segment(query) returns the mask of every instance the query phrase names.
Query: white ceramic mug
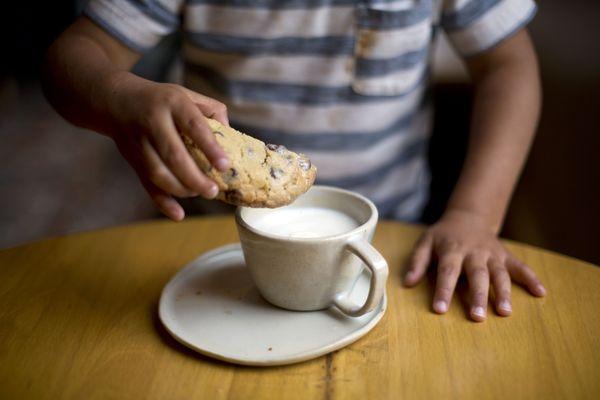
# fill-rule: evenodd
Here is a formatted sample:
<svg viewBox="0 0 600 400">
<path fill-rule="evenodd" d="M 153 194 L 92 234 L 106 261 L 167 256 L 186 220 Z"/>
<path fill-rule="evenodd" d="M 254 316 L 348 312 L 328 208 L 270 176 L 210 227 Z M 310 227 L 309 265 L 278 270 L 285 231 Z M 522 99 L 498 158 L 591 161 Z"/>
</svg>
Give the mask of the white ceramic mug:
<svg viewBox="0 0 600 400">
<path fill-rule="evenodd" d="M 247 267 L 261 295 L 272 304 L 287 309 L 304 311 L 325 309 L 333 305 L 349 316 L 360 316 L 374 309 L 383 298 L 388 272 L 387 262 L 370 243 L 378 220 L 378 212 L 373 203 L 359 194 L 334 187 L 313 186 L 307 193 L 301 196 L 291 205 L 274 210 L 239 207 L 236 213 L 236 222 Z M 339 226 L 330 226 L 336 224 L 335 220 L 328 226 L 323 225 L 324 231 L 336 232 L 335 228 L 343 230 L 333 235 L 310 237 L 298 237 L 293 234 L 287 236 L 264 229 L 265 218 L 275 227 L 289 222 L 279 216 L 315 209 L 324 211 L 331 210 L 351 218 L 356 224 L 347 230 Z M 371 271 L 370 288 L 366 301 L 361 306 L 348 301 L 348 295 L 363 270 L 363 263 Z M 311 223 L 314 227 L 314 221 L 306 221 Z"/>
</svg>

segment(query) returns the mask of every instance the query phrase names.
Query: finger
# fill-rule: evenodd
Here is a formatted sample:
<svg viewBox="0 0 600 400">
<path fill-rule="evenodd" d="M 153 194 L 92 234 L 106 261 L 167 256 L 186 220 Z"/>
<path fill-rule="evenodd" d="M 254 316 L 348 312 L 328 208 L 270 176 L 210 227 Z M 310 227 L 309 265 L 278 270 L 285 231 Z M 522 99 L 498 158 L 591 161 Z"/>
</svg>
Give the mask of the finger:
<svg viewBox="0 0 600 400">
<path fill-rule="evenodd" d="M 180 197 L 192 197 L 197 195 L 197 193 L 185 187 L 173 173 L 169 169 L 164 163 L 151 144 L 147 139 L 142 138 L 140 145 L 141 159 L 133 165 L 140 178 L 150 181 L 157 187 L 161 189 L 165 192 Z"/>
<path fill-rule="evenodd" d="M 139 144 L 135 145 L 131 143 L 128 144 L 121 141 L 116 143 L 120 152 L 133 168 L 140 180 L 143 186 L 160 211 L 168 217 L 175 221 L 179 221 L 183 219 L 185 215 L 183 208 L 166 192 L 155 185 L 149 180 L 144 164 L 143 157 L 140 151 Z"/>
<path fill-rule="evenodd" d="M 186 88 L 183 88 L 188 96 L 195 104 L 202 113 L 206 117 L 215 119 L 224 125 L 229 126 L 229 122 L 228 118 L 227 107 L 222 103 L 215 99 L 205 96 Z"/>
<path fill-rule="evenodd" d="M 140 180 L 145 181 L 151 181 L 156 186 L 166 192 L 179 197 L 188 197 L 197 196 L 197 193 L 191 191 L 182 185 L 176 177 L 169 171 L 147 139 L 143 137 L 134 139 L 133 137 L 128 137 L 115 141 L 120 152 L 136 172 Z"/>
<path fill-rule="evenodd" d="M 162 213 L 174 221 L 180 221 L 184 219 L 185 213 L 181 206 L 174 198 L 164 191 L 153 184 L 153 183 L 146 179 L 141 179 L 142 184 L 150 196 L 153 201 Z"/>
<path fill-rule="evenodd" d="M 183 106 L 174 113 L 175 122 L 179 130 L 191 138 L 199 147 L 208 159 L 211 164 L 221 171 L 225 171 L 229 169 L 231 164 L 226 154 L 222 148 L 217 142 L 213 133 L 209 127 L 205 118 L 199 110 L 190 104 L 189 106 Z"/>
<path fill-rule="evenodd" d="M 408 269 L 404 279 L 404 284 L 407 286 L 413 286 L 421 280 L 424 275 L 431 260 L 431 255 L 433 240 L 432 235 L 424 233 L 416 244 L 410 259 Z"/>
<path fill-rule="evenodd" d="M 511 297 L 511 283 L 510 276 L 504 264 L 496 259 L 490 259 L 488 263 L 490 274 L 491 284 L 493 285 L 495 298 L 494 302 L 497 313 L 502 316 L 509 316 L 512 314 Z"/>
<path fill-rule="evenodd" d="M 209 118 L 212 118 L 218 121 L 224 125 L 229 126 L 229 122 L 228 118 L 227 109 L 224 104 L 212 99 L 208 99 L 211 101 L 205 102 L 196 102 L 195 104 L 202 114 Z"/>
<path fill-rule="evenodd" d="M 176 129 L 172 119 L 168 117 L 155 124 L 152 131 L 152 143 L 157 152 L 164 163 L 184 186 L 208 199 L 214 198 L 218 193 L 218 188 L 216 184 L 202 173 L 185 147 Z"/>
<path fill-rule="evenodd" d="M 461 269 L 461 265 L 463 260 L 463 255 L 459 253 L 446 253 L 439 256 L 436 286 L 433 303 L 433 307 L 434 311 L 441 314 L 446 312 L 449 308 L 451 301 Z"/>
<path fill-rule="evenodd" d="M 469 284 L 470 294 L 470 316 L 474 321 L 481 322 L 486 319 L 487 311 L 487 305 L 489 293 L 489 288 L 490 278 L 487 265 L 487 258 L 480 255 L 469 255 L 465 260 L 465 264 L 464 266 Z"/>
<path fill-rule="evenodd" d="M 539 297 L 545 296 L 546 290 L 537 277 L 533 270 L 521 261 L 511 256 L 507 261 L 507 266 L 509 274 L 514 281 L 527 288 L 530 293 Z"/>
</svg>

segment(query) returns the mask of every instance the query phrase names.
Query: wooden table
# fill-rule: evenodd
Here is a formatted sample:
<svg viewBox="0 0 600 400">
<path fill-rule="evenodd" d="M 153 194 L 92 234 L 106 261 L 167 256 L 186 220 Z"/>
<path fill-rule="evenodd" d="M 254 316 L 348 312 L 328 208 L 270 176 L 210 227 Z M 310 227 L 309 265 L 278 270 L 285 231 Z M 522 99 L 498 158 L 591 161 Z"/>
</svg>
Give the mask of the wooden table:
<svg viewBox="0 0 600 400">
<path fill-rule="evenodd" d="M 389 309 L 379 325 L 363 339 L 332 354 L 296 365 L 266 368 L 238 367 L 209 359 L 190 351 L 170 338 L 157 319 L 157 304 L 162 287 L 180 268 L 206 250 L 238 240 L 232 217 L 189 219 L 184 223 L 151 222 L 42 241 L 0 252 L 0 399 L 222 399 L 372 399 L 499 398 L 503 399 L 600 398 L 600 270 L 590 264 L 523 245 L 508 244 L 512 251 L 536 270 L 550 294 L 541 300 L 531 297 L 519 288 L 514 289 L 514 316 L 502 319 L 491 312 L 486 323 L 479 324 L 468 321 L 460 301 L 454 301 L 448 315 L 440 316 L 431 313 L 432 281 L 426 282 L 411 290 L 400 286 L 400 269 L 422 228 L 391 222 L 380 223 L 374 242 L 388 260 L 391 269 L 388 287 Z"/>
</svg>

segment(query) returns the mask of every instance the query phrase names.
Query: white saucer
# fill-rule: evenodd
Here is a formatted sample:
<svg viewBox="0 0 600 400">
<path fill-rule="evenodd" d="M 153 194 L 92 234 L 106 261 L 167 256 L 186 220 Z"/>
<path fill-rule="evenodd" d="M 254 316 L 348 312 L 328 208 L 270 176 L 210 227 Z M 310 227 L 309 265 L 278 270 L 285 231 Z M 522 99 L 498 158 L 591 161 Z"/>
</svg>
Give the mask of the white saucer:
<svg viewBox="0 0 600 400">
<path fill-rule="evenodd" d="M 322 311 L 304 312 L 289 311 L 274 306 L 263 300 L 252 282 L 244 264 L 243 254 L 238 243 L 221 247 L 204 254 L 176 274 L 163 290 L 159 305 L 159 317 L 170 334 L 181 343 L 205 355 L 237 364 L 263 366 L 290 364 L 321 356 L 354 342 L 372 329 L 382 317 L 386 309 L 387 301 L 386 296 L 376 310 L 357 318 L 346 317 L 334 308 Z M 364 273 L 358 280 L 350 296 L 358 304 L 362 304 L 367 294 L 369 281 L 368 274 Z"/>
</svg>

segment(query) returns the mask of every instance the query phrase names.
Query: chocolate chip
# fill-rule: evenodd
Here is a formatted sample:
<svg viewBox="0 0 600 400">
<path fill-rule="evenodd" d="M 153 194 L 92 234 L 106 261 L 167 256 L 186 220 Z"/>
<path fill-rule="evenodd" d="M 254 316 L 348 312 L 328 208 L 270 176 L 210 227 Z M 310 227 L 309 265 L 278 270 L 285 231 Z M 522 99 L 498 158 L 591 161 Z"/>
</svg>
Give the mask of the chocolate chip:
<svg viewBox="0 0 600 400">
<path fill-rule="evenodd" d="M 299 158 L 298 160 L 298 164 L 301 169 L 305 171 L 307 171 L 311 168 L 311 164 L 310 160 L 303 158 Z"/>
<path fill-rule="evenodd" d="M 219 135 L 223 137 L 224 137 L 223 133 L 219 132 L 220 131 L 215 131 L 214 133 L 215 135 Z"/>
<path fill-rule="evenodd" d="M 283 154 L 287 152 L 287 150 L 284 145 L 271 144 L 267 144 L 266 147 L 270 150 L 277 152 L 279 154 Z"/>
<path fill-rule="evenodd" d="M 242 199 L 242 195 L 240 191 L 236 189 L 232 189 L 234 190 L 229 190 L 224 192 L 224 196 L 227 201 L 232 202 L 238 202 Z"/>
<path fill-rule="evenodd" d="M 270 171 L 270 175 L 275 179 L 279 179 L 283 174 L 283 170 L 278 168 L 275 168 L 271 167 Z"/>
<path fill-rule="evenodd" d="M 221 174 L 223 180 L 228 183 L 235 179 L 238 175 L 238 171 L 234 168 L 230 168 L 229 171 L 225 172 Z"/>
</svg>

